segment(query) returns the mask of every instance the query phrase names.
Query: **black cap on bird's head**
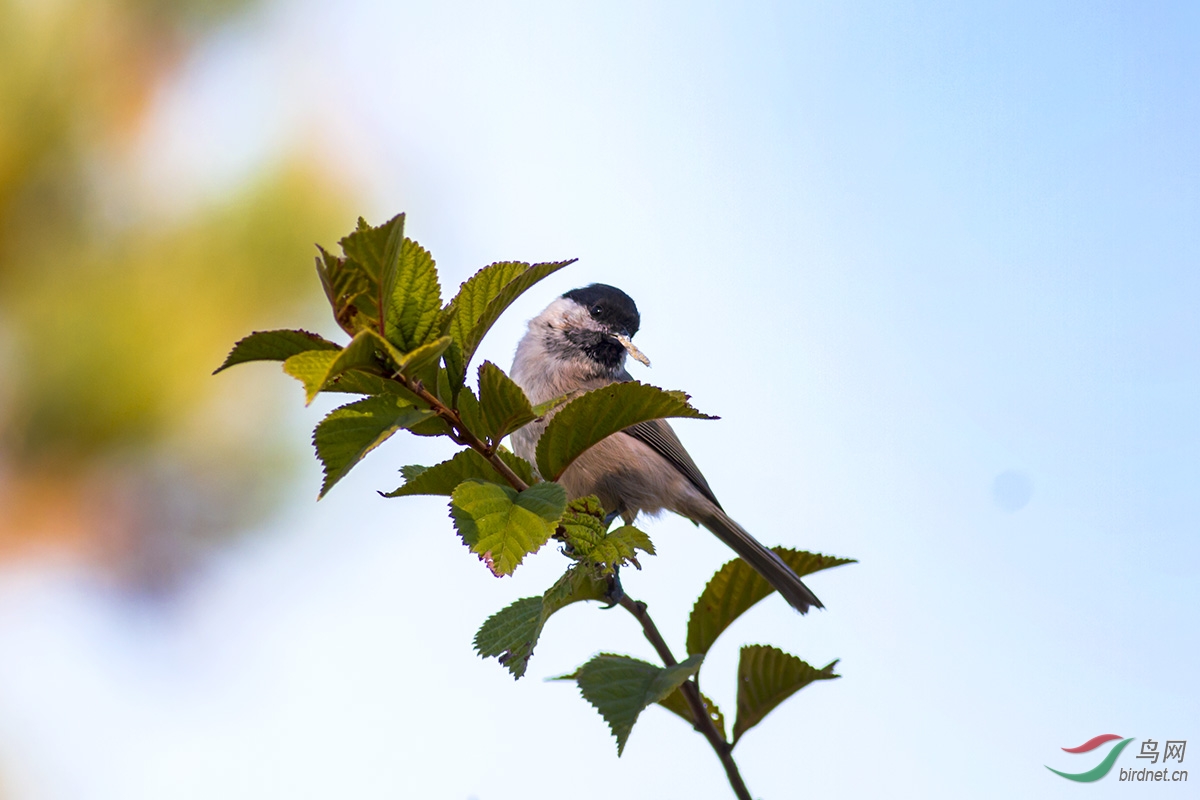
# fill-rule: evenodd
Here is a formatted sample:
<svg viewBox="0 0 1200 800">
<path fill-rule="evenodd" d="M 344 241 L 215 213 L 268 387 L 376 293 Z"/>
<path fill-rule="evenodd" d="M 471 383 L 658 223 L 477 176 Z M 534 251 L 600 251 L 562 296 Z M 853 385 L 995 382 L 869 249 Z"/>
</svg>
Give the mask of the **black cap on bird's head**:
<svg viewBox="0 0 1200 800">
<path fill-rule="evenodd" d="M 586 308 L 592 319 L 610 331 L 630 338 L 637 333 L 640 325 L 640 316 L 634 301 L 621 290 L 611 286 L 598 283 L 566 292 L 563 297 L 571 300 Z"/>
<path fill-rule="evenodd" d="M 586 312 L 587 317 L 578 321 L 562 330 L 565 339 L 605 370 L 614 373 L 621 369 L 626 353 L 649 367 L 650 362 L 630 340 L 640 327 L 640 316 L 633 299 L 617 288 L 603 284 L 593 284 L 566 292 L 562 297 Z"/>
</svg>

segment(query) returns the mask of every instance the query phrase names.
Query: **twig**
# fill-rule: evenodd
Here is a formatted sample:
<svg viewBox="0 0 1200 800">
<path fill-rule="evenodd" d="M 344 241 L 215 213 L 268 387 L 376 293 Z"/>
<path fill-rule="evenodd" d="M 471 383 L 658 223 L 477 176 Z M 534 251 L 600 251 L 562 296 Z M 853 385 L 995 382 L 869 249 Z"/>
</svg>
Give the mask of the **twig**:
<svg viewBox="0 0 1200 800">
<path fill-rule="evenodd" d="M 695 681 L 689 678 L 679 687 L 691 711 L 695 728 L 706 737 L 722 763 L 732 788 L 739 800 L 752 800 L 732 755 L 732 747 L 718 730 L 710 717 Z M 618 602 L 637 619 L 641 625 L 645 636 L 667 667 L 676 666 L 676 661 L 646 610 L 646 604 L 623 595 Z"/>
<path fill-rule="evenodd" d="M 446 405 L 419 381 L 400 376 L 405 386 L 422 400 L 429 405 L 432 410 L 445 420 L 452 430 L 452 438 L 457 442 L 471 447 L 485 457 L 493 468 L 518 491 L 524 491 L 530 487 L 505 463 L 501 457 L 464 425 L 457 412 Z"/>
<path fill-rule="evenodd" d="M 528 485 L 501 459 L 497 453 L 465 426 L 457 412 L 443 403 L 437 396 L 428 391 L 420 381 L 399 376 L 404 385 L 447 422 L 451 429 L 451 438 L 456 442 L 473 448 L 487 459 L 494 469 L 519 491 L 529 489 Z M 732 747 L 717 729 L 710 716 L 694 679 L 690 678 L 683 682 L 680 689 L 691 711 L 695 729 L 706 737 L 723 765 L 730 784 L 739 800 L 752 800 L 732 755 Z M 618 602 L 636 618 L 642 626 L 644 634 L 667 667 L 675 666 L 677 662 L 647 612 L 645 603 L 633 600 L 622 592 Z"/>
</svg>

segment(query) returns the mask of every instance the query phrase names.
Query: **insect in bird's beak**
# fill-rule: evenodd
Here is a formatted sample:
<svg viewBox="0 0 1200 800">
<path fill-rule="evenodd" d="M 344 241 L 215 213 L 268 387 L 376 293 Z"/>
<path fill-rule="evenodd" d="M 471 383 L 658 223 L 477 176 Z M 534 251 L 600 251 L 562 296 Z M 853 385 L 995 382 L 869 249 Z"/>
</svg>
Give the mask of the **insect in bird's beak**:
<svg viewBox="0 0 1200 800">
<path fill-rule="evenodd" d="M 610 334 L 624 347 L 631 357 L 648 367 L 651 367 L 651 362 L 631 341 L 627 336 L 620 334 Z"/>
</svg>

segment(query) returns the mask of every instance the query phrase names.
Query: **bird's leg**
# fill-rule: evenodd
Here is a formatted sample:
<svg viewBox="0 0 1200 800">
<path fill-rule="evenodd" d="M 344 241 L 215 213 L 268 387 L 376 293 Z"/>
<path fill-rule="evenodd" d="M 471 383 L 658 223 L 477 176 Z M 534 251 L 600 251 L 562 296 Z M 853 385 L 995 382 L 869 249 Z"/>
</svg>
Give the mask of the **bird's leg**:
<svg viewBox="0 0 1200 800">
<path fill-rule="evenodd" d="M 607 589 L 605 593 L 604 600 L 610 604 L 603 608 L 608 609 L 615 607 L 625 596 L 619 577 L 619 567 L 614 567 L 614 571 L 611 575 L 607 577 Z"/>
<path fill-rule="evenodd" d="M 611 526 L 613 522 L 622 512 L 618 509 L 607 513 L 604 519 L 604 526 L 606 531 Z"/>
</svg>

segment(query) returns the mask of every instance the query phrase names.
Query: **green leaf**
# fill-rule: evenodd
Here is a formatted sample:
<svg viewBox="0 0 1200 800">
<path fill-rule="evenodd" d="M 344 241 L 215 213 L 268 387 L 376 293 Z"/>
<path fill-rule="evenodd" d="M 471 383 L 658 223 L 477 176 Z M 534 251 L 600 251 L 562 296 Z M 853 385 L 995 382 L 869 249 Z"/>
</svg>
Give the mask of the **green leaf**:
<svg viewBox="0 0 1200 800">
<path fill-rule="evenodd" d="M 373 328 L 365 328 L 356 335 L 355 340 L 361 339 L 364 343 L 364 347 L 368 344 L 372 346 L 374 350 L 386 356 L 387 361 L 399 372 L 411 356 L 403 352 Z"/>
<path fill-rule="evenodd" d="M 681 687 L 659 702 L 661 706 L 683 718 L 689 724 L 695 727 L 691 708 L 683 694 Z M 726 739 L 725 719 L 721 711 L 711 699 L 701 693 L 701 697 L 710 718 L 720 734 L 722 739 Z"/>
<path fill-rule="evenodd" d="M 339 351 L 321 350 L 315 350 L 298 353 L 288 358 L 283 364 L 284 372 L 300 381 L 305 388 L 306 402 L 311 402 L 311 398 L 321 391 L 324 387 L 329 375 L 329 368 L 338 357 Z"/>
<path fill-rule="evenodd" d="M 742 735 L 757 724 L 773 709 L 797 691 L 815 681 L 834 679 L 841 677 L 833 672 L 836 660 L 818 670 L 800 659 L 773 647 L 762 645 L 748 645 L 741 649 L 738 672 L 737 717 L 733 731 L 733 743 L 736 744 Z"/>
<path fill-rule="evenodd" d="M 404 214 L 400 214 L 380 226 L 372 226 L 362 217 L 358 218 L 355 230 L 341 239 L 339 243 L 346 257 L 356 263 L 363 275 L 371 280 L 377 287 L 385 271 L 384 263 L 389 241 L 396 233 L 403 237 Z M 375 294 L 374 301 L 378 307 L 379 295 Z"/>
<path fill-rule="evenodd" d="M 452 431 L 444 419 L 438 416 L 432 416 L 422 422 L 409 428 L 410 432 L 415 435 L 427 437 L 447 435 Z"/>
<path fill-rule="evenodd" d="M 377 312 L 376 301 L 370 297 L 371 281 L 358 264 L 344 258 L 338 258 L 318 246 L 320 255 L 316 260 L 317 271 L 336 320 L 341 328 L 352 336 L 375 319 Z M 367 324 L 360 324 L 359 302 L 368 304 L 369 308 Z"/>
<path fill-rule="evenodd" d="M 451 496 L 451 515 L 464 542 L 488 567 L 496 576 L 510 575 L 528 554 L 537 551 L 551 537 L 566 506 L 566 491 L 559 484 L 547 482 L 536 484 L 521 493 L 507 486 L 467 479 L 456 487 Z"/>
<path fill-rule="evenodd" d="M 591 576 L 587 570 L 572 566 L 542 597 L 523 598 L 491 616 L 481 627 L 475 637 L 474 646 L 481 657 L 495 657 L 518 679 L 524 675 L 530 658 L 546 622 L 553 613 L 573 603 L 584 600 L 603 600 L 607 591 L 607 582 Z"/>
<path fill-rule="evenodd" d="M 462 422 L 468 430 L 481 439 L 487 438 L 484 432 L 485 426 L 482 407 L 470 387 L 464 386 L 458 396 L 456 408 Z"/>
<path fill-rule="evenodd" d="M 688 623 L 687 646 L 689 653 L 706 653 L 721 632 L 739 616 L 774 590 L 769 583 L 742 559 L 738 558 L 727 563 L 711 578 L 694 606 Z M 801 577 L 815 572 L 849 563 L 856 563 L 852 560 L 775 546 L 774 551 Z"/>
<path fill-rule="evenodd" d="M 598 576 L 613 574 L 617 567 L 630 563 L 640 569 L 636 556 L 638 550 L 654 555 L 654 549 L 650 539 L 642 530 L 626 525 L 608 533 L 605 521 L 605 512 L 596 496 L 590 495 L 570 502 L 560 521 L 561 536 L 567 546 L 567 556 L 592 566 Z"/>
<path fill-rule="evenodd" d="M 542 417 L 566 403 L 570 399 L 580 393 L 573 393 L 561 395 L 545 402 L 533 406 L 533 411 L 537 418 Z"/>
<path fill-rule="evenodd" d="M 213 375 L 234 365 L 251 361 L 264 360 L 286 361 L 290 357 L 299 353 L 309 351 L 335 351 L 341 349 L 339 345 L 328 341 L 318 335 L 301 330 L 275 330 L 254 332 L 237 342 L 221 366 L 216 369 Z"/>
<path fill-rule="evenodd" d="M 586 560 L 589 555 L 604 539 L 607 529 L 604 523 L 605 511 L 594 494 L 571 501 L 560 522 L 564 540 L 571 556 Z"/>
<path fill-rule="evenodd" d="M 416 242 L 406 238 L 400 251 L 397 275 L 387 308 L 386 336 L 402 350 L 412 351 L 440 335 L 435 326 L 442 312 L 441 291 L 434 260 L 430 254 Z M 437 355 L 450 344 L 448 340 Z"/>
<path fill-rule="evenodd" d="M 413 240 L 403 237 L 404 215 L 399 215 L 380 227 L 372 227 L 360 218 L 356 230 L 340 241 L 346 259 L 334 259 L 322 250 L 322 259 L 318 259 L 318 270 L 340 323 L 354 334 L 367 328 L 375 330 L 402 352 L 414 351 L 442 333 L 435 328 L 439 320 L 443 328 L 449 321 L 442 317 L 441 294 L 434 262 L 429 253 Z"/>
<path fill-rule="evenodd" d="M 388 232 L 384 253 L 382 257 L 379 298 L 380 309 L 388 309 L 384 316 L 390 318 L 391 312 L 388 301 L 395 296 L 400 274 L 401 252 L 406 240 L 404 236 L 404 226 L 405 216 L 402 212 L 383 226 Z M 393 320 L 385 318 L 385 325 L 381 332 L 386 338 L 388 330 L 386 325 Z"/>
<path fill-rule="evenodd" d="M 438 360 L 451 342 L 450 337 L 446 336 L 431 341 L 418 347 L 405 355 L 399 365 L 400 371 L 406 375 L 412 375 L 426 368 L 436 364 Z"/>
<path fill-rule="evenodd" d="M 361 268 L 368 277 L 375 294 L 372 300 L 376 309 L 383 311 L 385 318 L 388 312 L 388 300 L 394 291 L 398 276 L 398 264 L 404 236 L 405 214 L 399 214 L 381 226 L 375 227 L 369 225 L 360 217 L 355 232 L 342 239 L 340 243 L 346 256 Z M 387 330 L 377 317 L 375 329 L 383 336 Z"/>
<path fill-rule="evenodd" d="M 359 335 L 373 339 L 378 350 L 386 354 L 395 367 L 395 371 L 409 377 L 435 364 L 442 353 L 450 342 L 449 337 L 442 337 L 426 343 L 406 353 L 401 351 L 397 346 L 373 329 L 366 329 Z"/>
<path fill-rule="evenodd" d="M 381 337 L 372 330 L 363 330 L 343 349 L 332 352 L 333 359 L 327 357 L 332 351 L 316 350 L 300 353 L 287 359 L 284 364 L 285 371 L 301 380 L 306 389 L 306 403 L 310 403 L 334 378 L 353 369 L 379 370 L 386 369 L 376 356 L 376 351 L 383 349 Z"/>
<path fill-rule="evenodd" d="M 380 283 L 383 271 L 383 260 L 391 230 L 386 226 L 372 227 L 360 216 L 355 231 L 338 241 L 346 258 L 341 260 L 341 272 L 354 277 L 345 279 L 354 286 L 355 291 L 353 323 L 355 327 L 353 335 L 367 328 L 379 332 L 381 326 Z"/>
<path fill-rule="evenodd" d="M 328 383 L 322 391 L 368 395 L 391 395 L 403 398 L 407 401 L 417 405 L 423 406 L 424 402 L 400 382 L 376 374 L 353 369 L 338 376 Z"/>
<path fill-rule="evenodd" d="M 335 378 L 351 370 L 385 370 L 386 366 L 377 355 L 377 351 L 386 351 L 378 334 L 370 330 L 359 333 L 339 354 L 337 358 L 331 363 L 322 388 Z M 314 398 L 315 391 L 308 398 L 309 403 Z"/>
<path fill-rule="evenodd" d="M 486 360 L 479 368 L 478 375 L 480 392 L 479 401 L 482 408 L 484 428 L 480 433 L 484 434 L 491 443 L 497 443 L 511 432 L 536 419 L 531 405 L 523 390 L 496 365 Z"/>
<path fill-rule="evenodd" d="M 389 373 L 395 371 L 407 374 L 435 363 L 449 342 L 448 336 L 426 344 L 407 354 L 403 353 L 373 329 L 367 328 L 358 332 L 346 348 L 336 351 L 312 350 L 290 357 L 284 364 L 285 372 L 302 381 L 306 390 L 306 402 L 310 403 L 320 391 L 358 391 L 363 388 L 378 390 L 366 392 L 395 394 L 417 402 L 417 396 L 398 382 L 380 377 L 372 379 L 369 375 L 382 372 Z M 352 371 L 358 372 L 359 376 L 349 378 L 343 387 L 332 388 L 335 380 Z"/>
<path fill-rule="evenodd" d="M 668 391 L 634 381 L 610 384 L 577 397 L 556 413 L 548 424 L 537 445 L 536 458 L 540 473 L 548 480 L 557 480 L 571 463 L 586 450 L 606 437 L 637 423 L 659 418 L 676 417 L 715 419 L 698 411 L 688 404 L 688 395 L 678 391 Z"/>
<path fill-rule="evenodd" d="M 456 308 L 456 315 L 450 326 L 450 331 L 455 343 L 462 347 L 466 347 L 471 340 L 474 328 L 484 316 L 489 302 L 497 296 L 504 286 L 529 269 L 529 264 L 522 262 L 498 262 L 489 265 L 480 270 L 460 286 L 459 291 L 452 303 Z M 467 361 L 471 354 L 464 353 Z"/>
<path fill-rule="evenodd" d="M 514 472 L 524 483 L 530 486 L 541 482 L 540 477 L 536 476 L 532 465 L 505 447 L 502 446 L 497 449 L 496 453 Z"/>
<path fill-rule="evenodd" d="M 641 530 L 630 525 L 626 525 L 608 533 L 602 542 L 589 555 L 590 560 L 603 566 L 605 574 L 612 571 L 614 567 L 631 563 L 640 570 L 636 557 L 638 550 L 654 556 L 655 551 L 649 536 Z"/>
<path fill-rule="evenodd" d="M 448 352 L 447 364 L 460 386 L 465 376 L 465 371 L 481 341 L 502 313 L 524 292 L 541 280 L 575 261 L 576 260 L 531 265 L 521 262 L 499 262 L 487 266 L 463 283 L 453 303 L 457 309 L 449 329 L 455 344 Z"/>
<path fill-rule="evenodd" d="M 324 466 L 325 478 L 319 497 L 324 496 L 335 483 L 343 477 L 370 451 L 400 429 L 413 426 L 433 415 L 431 410 L 417 408 L 394 397 L 379 396 L 367 398 L 338 408 L 325 417 L 316 427 L 313 440 L 319 458 Z"/>
<path fill-rule="evenodd" d="M 622 752 L 633 726 L 642 710 L 669 697 L 686 680 L 697 672 L 703 659 L 703 655 L 695 655 L 681 663 L 669 668 L 661 668 L 631 657 L 609 654 L 601 654 L 594 657 L 571 675 L 560 678 L 576 680 L 584 698 L 596 708 L 609 725 L 617 741 L 619 756 Z"/>
<path fill-rule="evenodd" d="M 507 486 L 507 482 L 488 462 L 481 454 L 471 448 L 461 451 L 449 460 L 428 468 L 411 466 L 401 468 L 407 483 L 383 496 L 390 497 L 417 495 L 438 495 L 451 496 L 455 488 L 464 481 L 473 479 Z M 531 466 L 510 452 L 498 452 L 499 457 L 511 468 L 528 483 L 532 483 Z"/>
</svg>

